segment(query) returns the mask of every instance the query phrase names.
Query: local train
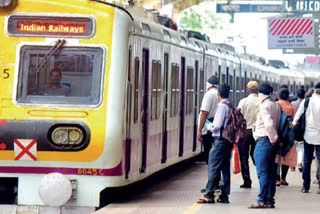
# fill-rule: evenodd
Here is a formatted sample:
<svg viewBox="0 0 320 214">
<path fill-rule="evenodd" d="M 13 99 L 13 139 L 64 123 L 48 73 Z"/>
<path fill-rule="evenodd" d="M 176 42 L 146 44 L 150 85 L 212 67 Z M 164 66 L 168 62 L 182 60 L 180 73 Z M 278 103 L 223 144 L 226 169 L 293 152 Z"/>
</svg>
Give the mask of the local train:
<svg viewBox="0 0 320 214">
<path fill-rule="evenodd" d="M 100 205 L 100 193 L 108 188 L 125 186 L 145 178 L 162 169 L 195 156 L 201 152 L 201 146 L 197 139 L 197 120 L 202 98 L 206 90 L 206 79 L 214 74 L 219 76 L 221 83 L 227 83 L 232 87 L 230 99 L 235 106 L 246 94 L 246 83 L 251 80 L 271 83 L 276 91 L 282 83 L 289 84 L 293 92 L 300 85 L 306 85 L 305 78 L 299 72 L 285 71 L 262 64 L 259 57 L 244 54 L 240 55 L 233 50 L 198 39 L 189 37 L 188 34 L 173 30 L 134 14 L 125 9 L 101 0 L 0 0 L 0 179 L 1 191 L 8 203 L 19 205 L 23 205 L 24 209 L 38 209 L 40 213 L 46 213 L 53 209 L 57 213 L 65 213 L 69 210 L 77 209 L 77 213 L 88 213 Z M 58 77 L 58 83 L 53 75 L 54 72 Z"/>
</svg>

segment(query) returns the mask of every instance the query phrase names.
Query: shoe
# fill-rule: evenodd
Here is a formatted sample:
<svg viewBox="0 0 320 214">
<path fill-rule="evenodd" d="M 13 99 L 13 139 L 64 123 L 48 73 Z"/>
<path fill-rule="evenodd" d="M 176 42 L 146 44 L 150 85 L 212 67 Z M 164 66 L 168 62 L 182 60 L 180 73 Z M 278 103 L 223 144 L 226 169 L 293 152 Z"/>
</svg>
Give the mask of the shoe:
<svg viewBox="0 0 320 214">
<path fill-rule="evenodd" d="M 292 166 L 291 171 L 295 171 L 295 167 L 293 167 Z"/>
<path fill-rule="evenodd" d="M 247 208 L 251 209 L 255 209 L 268 208 L 264 206 L 266 205 L 262 202 L 257 202 L 252 204 Z"/>
<path fill-rule="evenodd" d="M 264 208 L 275 208 L 275 205 L 273 204 L 266 204 L 265 203 Z"/>
<path fill-rule="evenodd" d="M 302 167 L 300 167 L 298 168 L 299 172 L 303 173 L 301 172 L 303 171 Z"/>
<path fill-rule="evenodd" d="M 301 191 L 303 193 L 309 193 L 309 190 L 308 190 L 304 188 L 302 188 Z"/>
<path fill-rule="evenodd" d="M 281 185 L 281 181 L 276 181 L 276 186 L 280 186 Z"/>
<path fill-rule="evenodd" d="M 222 197 L 224 198 L 221 198 L 219 197 L 216 202 L 221 203 L 226 203 L 226 204 L 230 203 L 228 199 L 229 198 Z"/>
<path fill-rule="evenodd" d="M 251 188 L 251 183 L 250 185 L 248 184 L 243 184 L 239 186 L 241 187 L 239 188 Z"/>
<path fill-rule="evenodd" d="M 281 185 L 288 186 L 289 185 L 286 180 L 281 180 L 280 184 L 281 182 Z"/>
<path fill-rule="evenodd" d="M 205 189 L 201 189 L 200 191 L 201 193 L 205 193 Z"/>
</svg>

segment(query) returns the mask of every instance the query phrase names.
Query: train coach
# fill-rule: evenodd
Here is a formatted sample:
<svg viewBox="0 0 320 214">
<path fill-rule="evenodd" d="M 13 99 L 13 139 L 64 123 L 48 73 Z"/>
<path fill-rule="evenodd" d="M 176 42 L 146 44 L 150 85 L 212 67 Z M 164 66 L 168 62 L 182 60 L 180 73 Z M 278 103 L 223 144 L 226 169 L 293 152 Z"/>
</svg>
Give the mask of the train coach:
<svg viewBox="0 0 320 214">
<path fill-rule="evenodd" d="M 184 33 L 173 30 L 138 16 L 118 6 L 98 0 L 0 0 L 0 90 L 0 184 L 4 203 L 16 204 L 27 209 L 38 209 L 41 214 L 53 208 L 56 213 L 66 213 L 71 209 L 79 213 L 87 213 L 100 206 L 100 195 L 106 188 L 125 186 L 145 178 L 156 172 L 176 163 L 195 156 L 201 152 L 201 146 L 197 139 L 197 118 L 202 98 L 206 89 L 206 79 L 213 74 L 219 76 L 221 82 L 231 84 L 231 100 L 234 105 L 246 94 L 246 83 L 251 80 L 271 83 L 276 89 L 280 83 L 280 76 L 269 67 L 262 64 L 257 57 L 246 55 L 239 55 L 232 49 L 190 37 Z"/>
</svg>

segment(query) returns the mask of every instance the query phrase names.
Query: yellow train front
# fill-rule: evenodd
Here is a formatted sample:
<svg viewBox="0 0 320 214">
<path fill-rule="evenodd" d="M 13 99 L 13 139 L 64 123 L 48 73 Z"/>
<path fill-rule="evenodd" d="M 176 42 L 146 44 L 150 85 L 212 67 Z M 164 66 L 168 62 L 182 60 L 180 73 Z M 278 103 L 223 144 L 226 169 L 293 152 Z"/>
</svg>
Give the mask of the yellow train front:
<svg viewBox="0 0 320 214">
<path fill-rule="evenodd" d="M 126 12 L 111 5 L 89 0 L 0 0 L 0 111 L 0 170 L 1 198 L 8 203 L 23 205 L 36 205 L 58 207 L 99 207 L 99 193 L 107 187 L 122 185 L 123 171 L 122 150 L 125 94 L 126 64 L 119 61 L 119 57 L 125 62 L 127 58 L 129 24 L 132 20 Z"/>
</svg>

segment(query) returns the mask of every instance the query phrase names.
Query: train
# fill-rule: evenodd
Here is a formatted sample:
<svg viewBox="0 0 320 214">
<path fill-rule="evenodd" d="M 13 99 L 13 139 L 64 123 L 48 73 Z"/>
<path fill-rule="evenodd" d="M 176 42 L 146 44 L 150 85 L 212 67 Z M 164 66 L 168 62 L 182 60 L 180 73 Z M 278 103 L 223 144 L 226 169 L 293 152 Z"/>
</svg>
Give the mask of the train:
<svg viewBox="0 0 320 214">
<path fill-rule="evenodd" d="M 281 84 L 287 84 L 293 93 L 299 86 L 305 85 L 310 87 L 315 78 L 307 78 L 299 72 L 284 68 L 278 69 L 264 63 L 261 57 L 247 54 L 239 54 L 226 45 L 214 44 L 196 33 L 184 32 L 171 29 L 119 6 L 102 0 L 0 0 L 0 146 L 0 198 L 17 209 L 32 210 L 36 209 L 41 213 L 67 213 L 71 210 L 77 213 L 87 213 L 92 212 L 101 205 L 101 193 L 109 188 L 123 187 L 144 179 L 157 172 L 177 163 L 201 154 L 201 144 L 197 140 L 198 115 L 203 97 L 206 90 L 206 80 L 212 75 L 217 75 L 222 83 L 228 83 L 231 87 L 230 99 L 234 106 L 247 94 L 246 87 L 247 81 L 269 82 L 277 91 Z"/>
</svg>

